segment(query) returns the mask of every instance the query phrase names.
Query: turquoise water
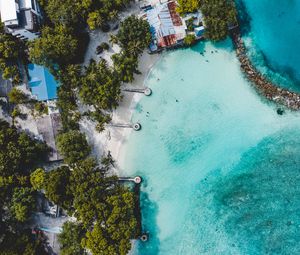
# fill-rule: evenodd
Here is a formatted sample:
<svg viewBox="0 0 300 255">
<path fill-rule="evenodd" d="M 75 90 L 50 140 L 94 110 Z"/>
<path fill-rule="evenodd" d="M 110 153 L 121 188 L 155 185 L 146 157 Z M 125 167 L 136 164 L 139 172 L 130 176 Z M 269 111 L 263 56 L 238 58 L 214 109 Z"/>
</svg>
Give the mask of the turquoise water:
<svg viewBox="0 0 300 255">
<path fill-rule="evenodd" d="M 242 26 L 249 50 L 251 56 L 257 66 L 272 79 L 284 87 L 300 92 L 300 51 L 298 48 L 300 44 L 300 1 L 296 0 L 237 0 L 238 3 L 244 5 L 239 5 L 242 19 Z"/>
<path fill-rule="evenodd" d="M 138 174 L 143 177 L 142 201 L 143 228 L 150 233 L 150 241 L 146 243 L 138 242 L 133 253 L 144 255 L 156 255 L 243 254 L 300 254 L 300 220 L 299 208 L 300 190 L 298 183 L 300 176 L 300 115 L 287 112 L 282 116 L 276 115 L 276 107 L 267 103 L 257 96 L 240 71 L 231 43 L 228 41 L 221 44 L 201 43 L 191 49 L 178 50 L 165 54 L 152 71 L 145 84 L 153 89 L 153 95 L 142 99 L 136 107 L 132 120 L 141 122 L 143 126 L 141 131 L 132 133 L 123 148 L 124 174 L 131 176 Z"/>
</svg>

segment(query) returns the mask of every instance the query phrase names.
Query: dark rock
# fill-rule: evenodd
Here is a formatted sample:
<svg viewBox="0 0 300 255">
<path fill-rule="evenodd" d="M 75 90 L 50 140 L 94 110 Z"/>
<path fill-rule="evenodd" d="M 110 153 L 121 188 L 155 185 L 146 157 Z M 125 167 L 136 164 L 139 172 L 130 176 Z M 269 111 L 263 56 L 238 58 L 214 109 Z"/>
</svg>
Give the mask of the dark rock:
<svg viewBox="0 0 300 255">
<path fill-rule="evenodd" d="M 277 114 L 279 115 L 283 115 L 284 114 L 284 110 L 280 108 L 277 109 Z"/>
</svg>

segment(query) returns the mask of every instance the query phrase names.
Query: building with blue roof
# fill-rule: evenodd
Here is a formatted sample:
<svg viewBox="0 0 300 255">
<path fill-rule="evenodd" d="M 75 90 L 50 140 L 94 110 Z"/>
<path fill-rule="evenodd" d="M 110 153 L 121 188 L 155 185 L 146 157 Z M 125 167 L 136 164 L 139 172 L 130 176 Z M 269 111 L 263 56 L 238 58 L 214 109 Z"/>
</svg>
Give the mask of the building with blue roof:
<svg viewBox="0 0 300 255">
<path fill-rule="evenodd" d="M 38 101 L 43 101 L 56 99 L 57 97 L 57 87 L 59 86 L 53 75 L 49 72 L 49 70 L 42 66 L 33 64 L 29 64 L 28 66 L 29 80 L 29 86 L 31 91 L 34 96 L 36 96 Z"/>
</svg>

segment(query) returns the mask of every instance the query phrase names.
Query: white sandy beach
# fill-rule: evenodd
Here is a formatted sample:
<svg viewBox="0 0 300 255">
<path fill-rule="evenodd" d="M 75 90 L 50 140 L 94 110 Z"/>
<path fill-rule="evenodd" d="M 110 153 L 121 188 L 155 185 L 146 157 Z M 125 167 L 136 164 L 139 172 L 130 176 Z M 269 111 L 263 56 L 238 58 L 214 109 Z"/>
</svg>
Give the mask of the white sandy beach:
<svg viewBox="0 0 300 255">
<path fill-rule="evenodd" d="M 105 130 L 101 133 L 98 133 L 95 129 L 95 123 L 84 118 L 80 123 L 80 128 L 87 136 L 88 141 L 91 145 L 93 149 L 93 155 L 99 159 L 102 155 L 110 151 L 112 156 L 116 160 L 115 169 L 115 174 L 121 175 L 124 163 L 120 158 L 120 149 L 128 137 L 132 129 L 128 128 L 118 128 L 107 126 Z M 96 53 L 97 46 L 104 42 L 109 42 L 110 34 L 115 34 L 117 30 L 105 33 L 98 29 L 94 31 L 90 31 L 90 40 L 83 65 L 87 66 L 92 58 L 97 62 L 101 59 L 105 59 L 109 65 L 112 65 L 111 56 L 120 51 L 120 47 L 117 45 L 112 45 L 108 51 L 104 51 L 98 55 Z M 119 106 L 112 114 L 112 123 L 125 124 L 131 123 L 131 119 L 136 103 L 145 95 L 137 93 L 122 92 L 123 96 L 123 99 Z M 160 57 L 158 54 L 150 55 L 145 51 L 143 55 L 140 57 L 139 64 L 139 71 L 143 74 L 135 75 L 135 79 L 133 83 L 129 84 L 123 84 L 122 87 L 131 87 L 140 88 L 148 85 L 144 83 L 152 67 Z M 131 15 L 138 15 L 140 12 L 139 4 L 142 2 L 135 1 L 137 2 L 132 4 L 130 8 L 120 14 L 120 21 Z M 159 0 L 147 0 L 148 3 L 156 4 Z"/>
<path fill-rule="evenodd" d="M 115 174 L 122 174 L 122 168 L 124 167 L 124 163 L 120 158 L 120 151 L 121 147 L 124 143 L 128 137 L 132 129 L 128 128 L 119 128 L 107 126 L 106 130 L 99 134 L 95 129 L 95 124 L 88 120 L 84 119 L 80 124 L 81 129 L 87 136 L 88 141 L 91 145 L 93 149 L 93 155 L 98 158 L 109 151 L 111 152 L 111 154 L 116 161 L 115 168 Z M 131 119 L 136 103 L 145 95 L 137 93 L 122 92 L 123 96 L 123 100 L 122 101 L 117 109 L 113 111 L 112 118 L 112 123 L 131 123 Z M 139 70 L 143 73 L 140 75 L 136 75 L 133 83 L 129 84 L 125 84 L 121 87 L 131 87 L 140 88 L 146 86 L 145 81 L 148 75 L 151 68 L 156 62 L 160 56 L 156 54 L 154 55 L 150 55 L 146 52 L 140 57 L 139 66 Z"/>
</svg>

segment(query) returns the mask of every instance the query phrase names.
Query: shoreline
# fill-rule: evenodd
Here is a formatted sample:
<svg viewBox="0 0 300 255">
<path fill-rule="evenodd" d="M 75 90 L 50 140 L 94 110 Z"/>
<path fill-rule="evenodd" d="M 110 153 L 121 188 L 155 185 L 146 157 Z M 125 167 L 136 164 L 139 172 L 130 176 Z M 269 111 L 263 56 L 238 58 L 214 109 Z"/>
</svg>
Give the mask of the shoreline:
<svg viewBox="0 0 300 255">
<path fill-rule="evenodd" d="M 111 155 L 115 161 L 115 165 L 112 169 L 113 173 L 119 176 L 123 174 L 121 169 L 124 167 L 124 161 L 120 155 L 122 146 L 127 140 L 132 130 L 131 128 L 118 128 L 107 125 L 104 131 L 100 133 L 95 130 L 95 123 L 86 119 L 85 119 L 80 122 L 80 129 L 86 136 L 88 141 L 92 148 L 92 155 L 100 160 L 101 156 L 108 153 L 110 150 Z M 83 65 L 87 65 L 91 58 L 98 62 L 102 58 L 107 61 L 108 65 L 112 65 L 111 57 L 114 53 L 118 53 L 120 50 L 119 46 L 115 44 L 107 51 L 105 51 L 99 55 L 95 54 L 96 48 L 101 42 L 107 42 L 109 39 L 109 34 L 105 33 L 98 29 L 90 34 L 91 39 L 86 53 Z M 122 91 L 123 98 L 119 104 L 119 106 L 111 112 L 112 119 L 111 123 L 130 123 L 134 110 L 136 105 L 144 95 L 139 93 L 126 92 Z M 140 88 L 145 87 L 147 78 L 156 62 L 160 59 L 160 54 L 153 54 L 151 55 L 145 50 L 139 59 L 139 63 L 138 70 L 142 73 L 138 75 L 134 74 L 134 81 L 131 83 L 126 83 L 122 84 L 121 89 L 125 87 Z M 121 21 L 130 15 L 137 15 L 140 11 L 139 5 L 136 2 L 129 6 L 129 9 L 121 13 Z"/>
<path fill-rule="evenodd" d="M 122 175 L 125 164 L 125 155 L 122 154 L 122 147 L 126 142 L 130 135 L 133 129 L 129 128 L 116 128 L 110 127 L 111 140 L 107 144 L 107 150 L 111 151 L 111 153 L 116 163 L 115 170 L 117 175 Z M 112 122 L 126 122 L 130 123 L 136 106 L 139 101 L 146 95 L 138 93 L 123 92 L 124 97 L 119 107 L 114 111 L 113 115 Z M 139 71 L 143 74 L 135 75 L 135 79 L 132 83 L 128 84 L 124 84 L 125 86 L 132 87 L 136 88 L 147 87 L 146 81 L 156 63 L 160 60 L 162 54 L 154 54 L 150 55 L 145 51 L 142 55 L 139 60 Z M 134 131 L 137 132 L 143 132 L 141 131 Z M 143 123 L 140 124 L 143 125 Z"/>
<path fill-rule="evenodd" d="M 251 83 L 260 96 L 262 96 L 266 99 L 275 103 L 278 107 L 283 106 L 291 110 L 296 111 L 300 110 L 300 96 L 298 93 L 290 91 L 274 84 L 261 74 L 252 63 L 250 59 L 247 56 L 247 51 L 240 33 L 233 33 L 232 38 L 235 48 L 237 60 L 239 60 L 241 69 L 244 74 L 246 79 Z M 114 159 L 116 164 L 114 168 L 115 174 L 119 175 L 122 174 L 122 168 L 125 167 L 125 159 L 121 152 L 122 151 L 122 147 L 131 133 L 132 129 L 128 128 L 117 128 L 109 127 L 102 133 L 107 133 L 111 139 L 108 138 L 104 146 L 104 151 L 110 151 Z M 137 93 L 129 93 L 123 92 L 123 99 L 118 108 L 113 111 L 112 122 L 130 123 L 135 107 L 144 95 Z M 155 54 L 149 54 L 145 51 L 140 58 L 139 63 L 139 70 L 143 73 L 140 75 L 135 75 L 135 80 L 130 84 L 124 84 L 125 86 L 139 88 L 146 86 L 145 82 L 150 74 L 153 67 L 158 61 L 163 53 Z"/>
<path fill-rule="evenodd" d="M 266 78 L 252 63 L 247 55 L 247 51 L 240 33 L 239 31 L 232 33 L 232 39 L 235 47 L 236 55 L 240 63 L 240 67 L 246 78 L 253 86 L 259 94 L 268 100 L 288 108 L 289 109 L 295 111 L 300 110 L 300 96 L 297 92 L 292 92 L 287 89 L 282 88 Z"/>
</svg>

